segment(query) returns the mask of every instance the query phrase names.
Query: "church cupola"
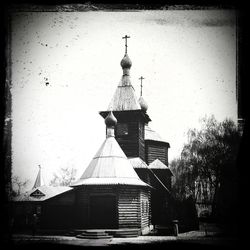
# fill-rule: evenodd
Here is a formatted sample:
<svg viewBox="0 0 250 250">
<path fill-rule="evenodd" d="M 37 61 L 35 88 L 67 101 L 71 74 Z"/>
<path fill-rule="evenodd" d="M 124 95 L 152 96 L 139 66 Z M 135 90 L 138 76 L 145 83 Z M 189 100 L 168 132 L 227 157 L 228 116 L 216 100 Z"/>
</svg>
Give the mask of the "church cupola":
<svg viewBox="0 0 250 250">
<path fill-rule="evenodd" d="M 123 70 L 123 76 L 127 75 L 128 77 L 129 75 L 129 73 L 131 72 L 129 72 L 132 65 L 132 62 L 127 54 L 126 53 L 121 61 L 121 63 L 120 63 Z"/>
<path fill-rule="evenodd" d="M 140 87 L 141 85 L 141 90 L 140 97 L 138 101 L 140 105 L 142 112 L 143 110 L 146 114 L 146 112 L 148 108 L 147 102 L 146 102 L 142 96 L 142 89 L 143 85 L 142 84 L 142 80 L 145 79 L 145 78 L 141 76 L 139 79 L 140 81 L 141 79 L 141 83 Z"/>
<path fill-rule="evenodd" d="M 147 103 L 146 102 L 142 96 L 138 99 L 140 100 L 138 100 L 142 110 L 145 112 L 147 111 L 148 107 Z"/>
<path fill-rule="evenodd" d="M 121 59 L 121 63 L 120 63 L 123 70 L 125 70 L 125 74 L 126 74 L 126 70 L 127 70 L 129 74 L 129 69 L 131 68 L 132 64 L 131 60 L 130 59 L 128 56 L 127 51 L 127 39 L 131 37 L 126 35 L 125 36 L 121 38 L 125 39 L 125 54 L 122 60 Z"/>
<path fill-rule="evenodd" d="M 113 113 L 111 110 L 105 119 L 106 128 L 107 130 L 106 135 L 107 139 L 109 137 L 114 137 L 114 129 L 117 123 L 117 120 L 113 114 Z"/>
</svg>

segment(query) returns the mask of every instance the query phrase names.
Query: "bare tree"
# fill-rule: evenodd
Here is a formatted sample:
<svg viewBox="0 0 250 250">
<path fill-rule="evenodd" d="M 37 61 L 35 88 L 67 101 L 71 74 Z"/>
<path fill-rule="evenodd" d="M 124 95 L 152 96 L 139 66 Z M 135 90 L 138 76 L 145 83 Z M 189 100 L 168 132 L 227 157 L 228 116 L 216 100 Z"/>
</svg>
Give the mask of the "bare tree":
<svg viewBox="0 0 250 250">
<path fill-rule="evenodd" d="M 53 179 L 50 181 L 50 185 L 55 186 L 69 186 L 74 180 L 75 182 L 77 170 L 75 168 L 65 167 L 67 168 L 62 168 L 59 170 L 59 174 L 54 173 Z"/>
<path fill-rule="evenodd" d="M 29 180 L 28 179 L 24 180 L 25 181 L 20 180 L 20 177 L 15 175 L 16 176 L 12 176 L 12 196 L 18 196 L 23 192 L 25 187 L 26 187 L 29 182 Z"/>
</svg>

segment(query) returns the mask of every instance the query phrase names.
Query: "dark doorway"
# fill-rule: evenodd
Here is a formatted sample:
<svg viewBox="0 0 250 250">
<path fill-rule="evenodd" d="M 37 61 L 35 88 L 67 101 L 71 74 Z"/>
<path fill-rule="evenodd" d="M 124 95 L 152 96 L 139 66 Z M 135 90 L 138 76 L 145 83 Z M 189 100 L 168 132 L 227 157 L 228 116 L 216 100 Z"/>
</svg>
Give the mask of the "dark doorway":
<svg viewBox="0 0 250 250">
<path fill-rule="evenodd" d="M 90 207 L 89 205 L 90 212 L 89 210 L 90 216 L 90 226 L 91 228 L 100 229 L 109 228 L 107 229 L 114 228 L 118 228 L 117 211 L 116 197 L 111 195 L 110 196 L 104 195 L 97 196 L 90 196 Z"/>
</svg>

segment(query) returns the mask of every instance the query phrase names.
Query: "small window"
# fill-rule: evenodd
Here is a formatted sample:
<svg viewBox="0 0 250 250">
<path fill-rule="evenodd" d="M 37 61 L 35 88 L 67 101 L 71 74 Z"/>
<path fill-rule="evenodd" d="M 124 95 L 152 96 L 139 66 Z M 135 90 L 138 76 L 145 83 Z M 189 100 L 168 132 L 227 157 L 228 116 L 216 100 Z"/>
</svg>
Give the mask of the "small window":
<svg viewBox="0 0 250 250">
<path fill-rule="evenodd" d="M 128 124 L 117 124 L 117 136 L 124 136 L 128 135 Z"/>
<path fill-rule="evenodd" d="M 46 195 L 44 194 L 39 190 L 38 189 L 36 190 L 31 194 L 29 195 L 36 198 L 40 198 Z"/>
</svg>

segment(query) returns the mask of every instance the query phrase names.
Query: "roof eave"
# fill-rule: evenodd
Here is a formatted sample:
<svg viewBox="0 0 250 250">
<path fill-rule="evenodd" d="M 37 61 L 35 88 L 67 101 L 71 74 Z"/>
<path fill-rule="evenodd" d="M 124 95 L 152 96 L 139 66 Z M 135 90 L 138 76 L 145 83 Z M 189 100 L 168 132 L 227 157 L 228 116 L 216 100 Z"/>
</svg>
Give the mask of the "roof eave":
<svg viewBox="0 0 250 250">
<path fill-rule="evenodd" d="M 145 139 L 145 143 L 146 141 L 153 142 L 154 142 L 162 144 L 166 144 L 168 148 L 170 148 L 170 144 L 168 142 L 161 140 L 163 141 L 150 139 Z"/>
<path fill-rule="evenodd" d="M 147 113 L 140 109 L 135 109 L 137 110 L 112 110 L 113 113 L 116 118 L 118 118 L 119 114 L 133 113 L 137 114 L 143 119 L 145 123 L 147 123 L 151 120 Z M 105 119 L 108 114 L 111 111 L 100 111 L 99 114 Z"/>
</svg>

